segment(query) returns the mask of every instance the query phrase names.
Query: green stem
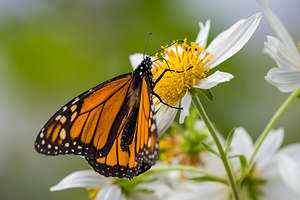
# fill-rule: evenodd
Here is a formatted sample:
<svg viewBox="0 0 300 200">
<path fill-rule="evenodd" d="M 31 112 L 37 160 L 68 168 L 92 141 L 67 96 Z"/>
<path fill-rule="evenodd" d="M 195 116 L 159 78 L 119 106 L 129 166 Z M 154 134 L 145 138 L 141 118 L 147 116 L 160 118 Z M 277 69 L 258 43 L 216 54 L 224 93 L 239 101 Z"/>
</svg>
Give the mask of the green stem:
<svg viewBox="0 0 300 200">
<path fill-rule="evenodd" d="M 239 193 L 236 182 L 235 180 L 226 155 L 222 145 L 216 133 L 217 133 L 212 123 L 208 117 L 204 109 L 204 108 L 199 99 L 197 96 L 192 94 L 192 99 L 193 103 L 197 110 L 198 110 L 199 114 L 206 125 L 217 146 L 219 153 L 221 159 L 225 168 L 229 181 L 230 185 L 232 189 L 235 200 L 240 200 Z"/>
<path fill-rule="evenodd" d="M 283 113 L 293 101 L 296 97 L 300 95 L 300 89 L 298 89 L 289 96 L 276 112 L 269 122 L 265 128 L 258 141 L 252 154 L 251 155 L 247 165 L 248 170 L 251 169 L 251 164 L 252 166 L 255 157 L 257 153 L 263 142 L 275 124 Z"/>
<path fill-rule="evenodd" d="M 186 166 L 176 165 L 171 166 L 165 167 L 155 168 L 148 171 L 141 175 L 146 175 L 146 176 L 153 173 L 159 173 L 171 171 L 181 171 L 197 173 L 207 176 L 208 176 L 219 182 L 221 182 L 225 184 L 228 184 L 227 180 L 224 179 L 216 176 L 210 173 L 205 171 L 198 168 Z"/>
</svg>

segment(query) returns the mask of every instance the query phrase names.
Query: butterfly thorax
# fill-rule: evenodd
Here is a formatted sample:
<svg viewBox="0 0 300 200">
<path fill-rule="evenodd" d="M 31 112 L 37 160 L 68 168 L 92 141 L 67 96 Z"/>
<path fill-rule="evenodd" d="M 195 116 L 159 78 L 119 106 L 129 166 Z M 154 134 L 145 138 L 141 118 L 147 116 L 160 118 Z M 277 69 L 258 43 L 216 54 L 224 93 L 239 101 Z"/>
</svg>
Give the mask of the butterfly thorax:
<svg viewBox="0 0 300 200">
<path fill-rule="evenodd" d="M 154 86 L 153 80 L 153 76 L 151 72 L 152 62 L 150 57 L 148 56 L 146 56 L 133 72 L 132 74 L 133 82 L 132 80 L 132 85 L 137 87 L 141 83 L 143 78 L 145 77 L 147 81 L 148 82 L 151 89 L 153 89 L 153 84 Z M 134 90 L 137 88 L 133 88 Z"/>
</svg>

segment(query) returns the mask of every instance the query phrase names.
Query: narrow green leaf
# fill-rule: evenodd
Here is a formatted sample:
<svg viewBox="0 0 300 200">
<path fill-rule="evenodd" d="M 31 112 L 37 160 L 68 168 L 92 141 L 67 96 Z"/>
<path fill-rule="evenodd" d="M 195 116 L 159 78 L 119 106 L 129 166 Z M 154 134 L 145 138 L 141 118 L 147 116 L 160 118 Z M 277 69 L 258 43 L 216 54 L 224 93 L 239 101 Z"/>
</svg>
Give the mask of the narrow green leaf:
<svg viewBox="0 0 300 200">
<path fill-rule="evenodd" d="M 203 142 L 200 141 L 200 143 L 203 147 L 203 148 L 212 153 L 219 157 L 221 156 L 213 149 L 207 144 Z"/>
<path fill-rule="evenodd" d="M 195 177 L 191 178 L 188 179 L 194 181 L 199 182 L 217 182 L 225 184 L 228 184 L 226 180 L 216 177 L 208 176 L 203 176 L 199 177 Z"/>
<path fill-rule="evenodd" d="M 241 176 L 242 178 L 245 172 L 246 172 L 247 166 L 247 160 L 245 156 L 241 154 L 237 154 L 239 155 L 234 155 L 229 157 L 230 159 L 235 158 L 239 158 L 239 159 L 241 166 Z"/>
<path fill-rule="evenodd" d="M 225 147 L 225 153 L 227 154 L 230 149 L 230 148 L 234 134 L 235 134 L 235 128 L 231 129 L 231 130 L 228 135 L 226 140 Z"/>
</svg>

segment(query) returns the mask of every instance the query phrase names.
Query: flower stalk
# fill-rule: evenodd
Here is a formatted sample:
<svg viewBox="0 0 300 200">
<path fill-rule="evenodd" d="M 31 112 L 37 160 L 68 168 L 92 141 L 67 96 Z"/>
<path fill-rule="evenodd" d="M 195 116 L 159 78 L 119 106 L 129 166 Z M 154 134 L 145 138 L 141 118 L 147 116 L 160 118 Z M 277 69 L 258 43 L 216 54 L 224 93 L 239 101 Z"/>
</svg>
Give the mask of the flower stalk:
<svg viewBox="0 0 300 200">
<path fill-rule="evenodd" d="M 299 89 L 290 94 L 290 95 L 279 108 L 275 113 L 265 128 L 258 141 L 252 154 L 251 155 L 247 165 L 247 171 L 249 171 L 250 170 L 252 165 L 253 165 L 254 159 L 258 151 L 265 139 L 268 135 L 270 131 L 273 127 L 284 112 L 294 100 L 296 98 L 300 95 L 300 89 Z"/>
<path fill-rule="evenodd" d="M 231 186 L 233 195 L 235 200 L 240 200 L 240 197 L 238 188 L 234 177 L 227 158 L 226 154 L 220 141 L 217 135 L 217 131 L 216 130 L 206 113 L 203 106 L 198 97 L 194 94 L 192 94 L 192 100 L 193 104 L 197 110 L 202 119 L 206 125 L 213 139 L 217 146 L 221 160 L 222 160 L 223 164 L 229 180 L 230 186 Z"/>
</svg>

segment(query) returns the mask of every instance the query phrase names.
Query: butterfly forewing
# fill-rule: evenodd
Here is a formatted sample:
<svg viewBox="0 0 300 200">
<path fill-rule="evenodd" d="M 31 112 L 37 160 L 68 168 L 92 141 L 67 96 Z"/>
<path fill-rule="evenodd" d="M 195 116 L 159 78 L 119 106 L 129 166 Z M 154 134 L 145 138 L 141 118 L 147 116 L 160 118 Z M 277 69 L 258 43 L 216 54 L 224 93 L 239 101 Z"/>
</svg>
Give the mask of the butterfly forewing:
<svg viewBox="0 0 300 200">
<path fill-rule="evenodd" d="M 39 152 L 47 155 L 70 154 L 70 153 L 74 154 L 90 156 L 94 156 L 97 148 L 101 148 L 101 144 L 105 144 L 108 137 L 108 133 L 114 119 L 118 113 L 118 111 L 124 102 L 131 80 L 131 73 L 120 76 L 105 82 L 80 95 L 61 108 L 44 126 L 37 137 L 35 144 L 35 149 Z"/>
</svg>

